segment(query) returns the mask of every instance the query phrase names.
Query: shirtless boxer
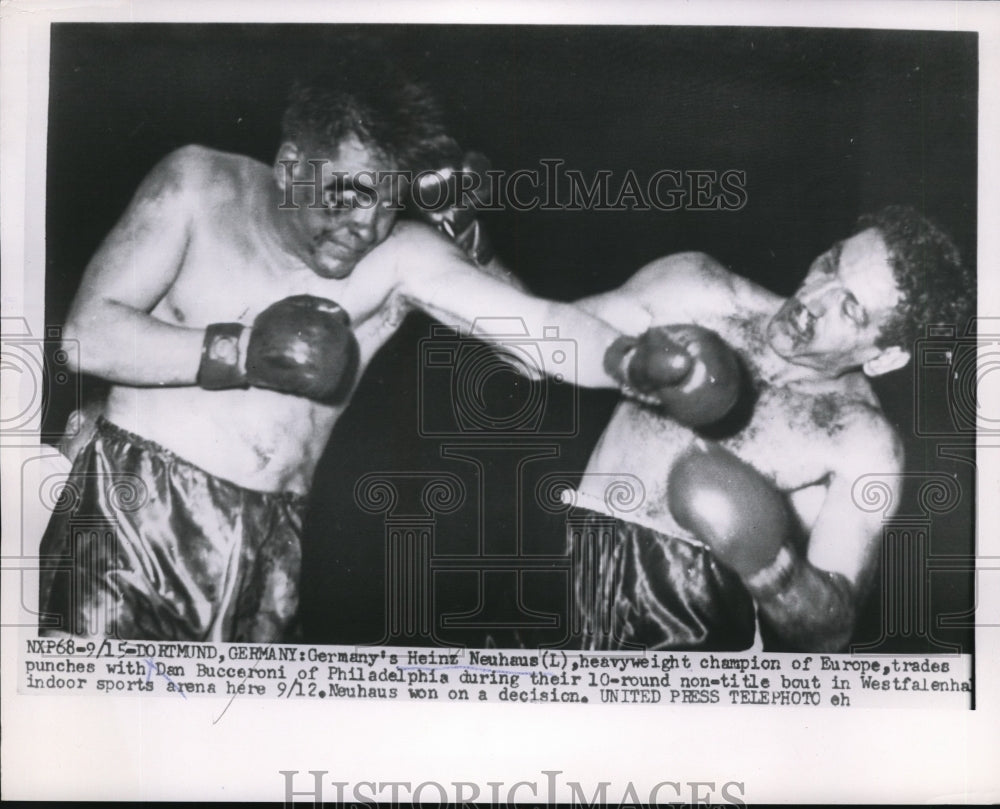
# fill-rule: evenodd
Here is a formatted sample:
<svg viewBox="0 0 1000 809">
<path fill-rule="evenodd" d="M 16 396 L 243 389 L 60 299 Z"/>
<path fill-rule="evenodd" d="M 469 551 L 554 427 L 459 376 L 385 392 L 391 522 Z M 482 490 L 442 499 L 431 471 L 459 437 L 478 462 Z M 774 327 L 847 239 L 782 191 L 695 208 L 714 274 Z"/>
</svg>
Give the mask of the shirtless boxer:
<svg viewBox="0 0 1000 809">
<path fill-rule="evenodd" d="M 302 511 L 318 460 L 361 372 L 413 308 L 468 330 L 476 319 L 488 340 L 491 318 L 520 316 L 532 335 L 551 325 L 579 344 L 578 384 L 616 387 L 602 365 L 602 354 L 620 333 L 572 306 L 536 299 L 478 267 L 457 247 L 428 225 L 394 221 L 404 186 L 393 172 L 431 168 L 449 141 L 426 96 L 411 84 L 370 66 L 340 74 L 333 84 L 301 89 L 284 117 L 283 138 L 274 166 L 196 146 L 184 147 L 163 159 L 143 181 L 131 203 L 88 265 L 69 315 L 64 334 L 81 345 L 79 370 L 113 383 L 95 434 L 76 458 L 69 484 L 77 501 L 52 519 L 42 542 L 41 610 L 63 621 L 51 631 L 150 639 L 272 641 L 288 637 L 297 609 Z M 109 546 L 106 532 L 72 529 L 90 517 L 118 524 Z M 114 498 L 131 486 L 138 492 L 133 502 Z M 73 570 L 57 569 L 71 556 Z"/>
<path fill-rule="evenodd" d="M 592 454 L 576 499 L 579 521 L 570 521 L 569 538 L 577 564 L 574 580 L 585 645 L 591 648 L 746 649 L 755 643 L 755 603 L 770 647 L 806 650 L 838 650 L 850 642 L 858 607 L 869 589 L 878 556 L 883 514 L 863 511 L 852 502 L 852 485 L 865 473 L 887 473 L 886 482 L 898 488 L 903 449 L 866 379 L 903 367 L 925 323 L 959 323 L 976 286 L 947 237 L 908 208 L 891 207 L 860 222 L 861 230 L 816 258 L 795 295 L 786 300 L 734 274 L 705 254 L 671 255 L 647 265 L 618 290 L 581 301 L 579 305 L 631 335 L 661 324 L 696 323 L 714 330 L 740 353 L 746 373 L 748 398 L 718 426 L 699 432 L 627 400 L 621 403 Z M 615 512 L 615 497 L 605 497 L 608 480 L 626 473 L 638 477 L 646 490 L 635 510 Z M 612 370 L 632 351 L 648 352 L 652 331 L 637 339 L 622 339 L 608 354 Z"/>
</svg>

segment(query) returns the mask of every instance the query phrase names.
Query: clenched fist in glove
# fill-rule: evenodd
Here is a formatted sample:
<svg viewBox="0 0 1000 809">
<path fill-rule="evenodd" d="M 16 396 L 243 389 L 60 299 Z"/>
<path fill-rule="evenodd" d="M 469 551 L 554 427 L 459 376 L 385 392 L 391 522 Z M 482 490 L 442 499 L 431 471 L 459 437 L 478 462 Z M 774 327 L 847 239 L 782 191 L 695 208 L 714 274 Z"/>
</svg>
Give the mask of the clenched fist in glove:
<svg viewBox="0 0 1000 809">
<path fill-rule="evenodd" d="M 477 216 L 477 208 L 489 205 L 491 191 L 486 173 L 490 167 L 488 159 L 479 152 L 469 152 L 463 157 L 459 168 L 446 167 L 438 171 L 423 173 L 411 191 L 413 206 L 417 214 L 447 236 L 478 264 L 485 265 L 492 260 L 494 253 L 485 230 Z"/>
<path fill-rule="evenodd" d="M 621 384 L 625 393 L 647 404 L 658 405 L 677 421 L 692 427 L 706 426 L 722 419 L 735 405 L 740 395 L 740 369 L 736 354 L 715 332 L 696 325 L 670 325 L 651 328 L 637 338 L 622 336 L 606 350 L 604 361 L 606 372 Z"/>
<path fill-rule="evenodd" d="M 761 473 L 720 446 L 707 442 L 700 442 L 680 458 L 671 469 L 667 494 L 669 509 L 677 523 L 709 546 L 718 560 L 739 574 L 755 593 L 780 586 L 792 563 L 788 542 L 791 525 L 784 497 Z"/>
<path fill-rule="evenodd" d="M 333 301 L 309 295 L 299 295 L 286 298 L 271 305 L 258 315 L 249 331 L 240 323 L 219 323 L 210 325 L 206 330 L 197 382 L 205 389 L 219 389 L 249 386 L 272 389 L 326 403 L 334 403 L 344 398 L 353 384 L 359 361 L 359 348 L 346 312 Z"/>
</svg>

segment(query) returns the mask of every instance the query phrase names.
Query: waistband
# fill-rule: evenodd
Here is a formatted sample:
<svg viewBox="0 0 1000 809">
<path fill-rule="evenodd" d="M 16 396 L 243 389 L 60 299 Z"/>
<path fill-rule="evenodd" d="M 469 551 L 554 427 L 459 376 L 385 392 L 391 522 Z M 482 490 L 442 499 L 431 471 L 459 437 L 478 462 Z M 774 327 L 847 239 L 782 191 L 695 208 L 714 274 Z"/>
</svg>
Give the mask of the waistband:
<svg viewBox="0 0 1000 809">
<path fill-rule="evenodd" d="M 161 444 L 130 431 L 110 421 L 101 414 L 96 420 L 96 432 L 102 436 L 131 446 L 161 458 L 174 465 L 182 467 L 222 485 L 249 496 L 286 503 L 297 509 L 305 509 L 307 501 L 306 496 L 291 491 L 281 492 L 271 492 L 249 488 L 218 476 L 189 461 Z"/>
<path fill-rule="evenodd" d="M 683 542 L 697 548 L 709 550 L 708 546 L 696 538 L 678 533 L 667 533 L 649 522 L 638 518 L 632 513 L 616 509 L 603 498 L 597 497 L 575 489 L 566 488 L 561 493 L 561 499 L 563 503 L 571 507 L 573 512 L 580 512 L 583 517 L 593 516 L 606 519 L 610 517 L 624 525 L 639 527 L 652 533 L 664 539 Z"/>
</svg>

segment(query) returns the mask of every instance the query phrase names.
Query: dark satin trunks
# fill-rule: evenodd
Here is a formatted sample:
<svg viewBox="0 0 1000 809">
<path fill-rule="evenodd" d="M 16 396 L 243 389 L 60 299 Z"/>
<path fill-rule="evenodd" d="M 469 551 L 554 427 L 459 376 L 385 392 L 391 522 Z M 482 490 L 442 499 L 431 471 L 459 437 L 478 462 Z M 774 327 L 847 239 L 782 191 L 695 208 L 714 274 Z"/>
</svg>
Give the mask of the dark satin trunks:
<svg viewBox="0 0 1000 809">
<path fill-rule="evenodd" d="M 754 602 L 737 575 L 719 564 L 705 546 L 658 533 L 653 529 L 578 507 L 568 522 L 567 540 L 572 561 L 576 609 L 574 634 L 581 648 L 593 650 L 745 650 L 755 644 L 756 622 Z"/>
<path fill-rule="evenodd" d="M 156 444 L 100 418 L 93 440 L 80 452 L 41 542 L 40 632 L 153 640 L 270 642 L 289 639 L 298 605 L 304 497 L 291 493 L 267 493 L 246 489 L 215 477 Z"/>
</svg>

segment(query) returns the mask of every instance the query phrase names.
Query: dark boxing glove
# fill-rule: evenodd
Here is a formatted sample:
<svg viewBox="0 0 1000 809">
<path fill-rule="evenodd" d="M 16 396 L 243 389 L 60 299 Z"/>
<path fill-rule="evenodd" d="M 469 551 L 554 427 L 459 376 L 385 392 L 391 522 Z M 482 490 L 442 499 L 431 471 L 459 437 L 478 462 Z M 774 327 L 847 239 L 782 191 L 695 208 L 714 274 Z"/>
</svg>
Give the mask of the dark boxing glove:
<svg viewBox="0 0 1000 809">
<path fill-rule="evenodd" d="M 605 371 L 621 384 L 624 393 L 645 403 L 660 406 L 675 420 L 692 427 L 706 426 L 720 420 L 734 407 L 740 395 L 740 368 L 735 352 L 713 331 L 694 325 L 672 325 L 651 328 L 637 338 L 621 336 L 607 349 L 604 359 Z"/>
<path fill-rule="evenodd" d="M 477 208 L 490 205 L 490 187 L 486 173 L 490 166 L 488 159 L 479 152 L 469 152 L 464 156 L 458 169 L 450 167 L 422 174 L 411 190 L 413 208 L 419 217 L 427 221 L 457 244 L 468 256 L 481 265 L 489 264 L 494 254 L 485 230 L 477 216 Z"/>
<path fill-rule="evenodd" d="M 699 443 L 678 459 L 671 470 L 667 492 L 668 507 L 676 522 L 708 545 L 718 560 L 741 576 L 756 595 L 779 589 L 792 568 L 793 558 L 789 549 L 790 523 L 785 499 L 772 483 L 755 469 L 721 447 L 707 442 Z"/>
<path fill-rule="evenodd" d="M 346 312 L 333 301 L 309 295 L 299 295 L 286 298 L 271 305 L 256 317 L 247 339 L 245 327 L 237 323 L 211 324 L 206 331 L 197 383 L 208 390 L 250 386 L 271 389 L 326 403 L 335 403 L 344 398 L 353 384 L 359 361 L 359 347 Z"/>
</svg>

